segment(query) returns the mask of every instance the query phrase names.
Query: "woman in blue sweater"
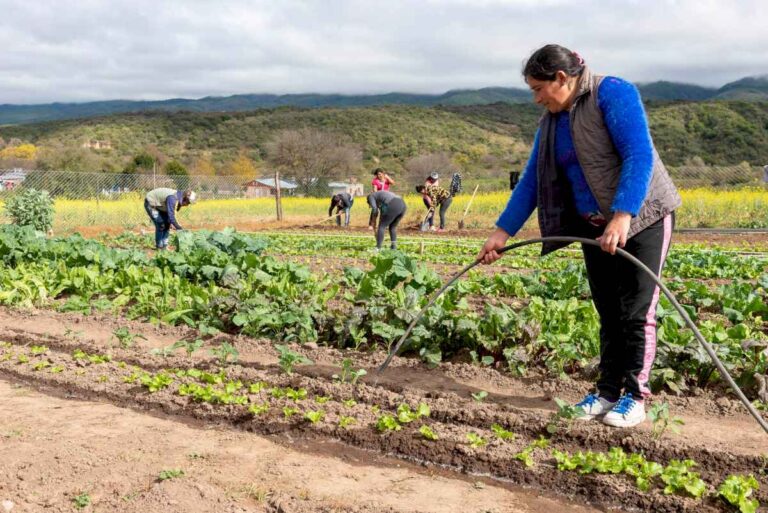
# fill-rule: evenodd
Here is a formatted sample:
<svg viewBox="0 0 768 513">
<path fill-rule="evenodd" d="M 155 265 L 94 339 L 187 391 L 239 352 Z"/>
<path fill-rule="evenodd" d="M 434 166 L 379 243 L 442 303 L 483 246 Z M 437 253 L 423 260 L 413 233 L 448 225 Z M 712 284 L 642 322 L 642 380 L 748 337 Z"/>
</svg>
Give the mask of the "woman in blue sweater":
<svg viewBox="0 0 768 513">
<path fill-rule="evenodd" d="M 570 235 L 597 239 L 601 247 L 581 245 L 592 295 L 600 319 L 600 374 L 596 391 L 577 404 L 584 412 L 584 419 L 600 419 L 610 426 L 631 427 L 645 420 L 643 399 L 650 395 L 648 383 L 656 347 L 655 313 L 660 291 L 653 281 L 628 261 L 615 255 L 616 248 L 621 247 L 639 259 L 658 275 L 668 252 L 674 220 L 674 210 L 680 206 L 681 200 L 652 143 L 647 120 L 638 91 L 630 82 L 614 77 L 593 75 L 578 54 L 558 45 L 547 45 L 533 53 L 524 67 L 523 74 L 537 104 L 545 107 L 526 168 L 505 209 L 497 221 L 497 227 L 482 247 L 478 257 L 486 265 L 501 257 L 497 252 L 523 225 L 536 208 L 542 236 Z M 544 245 L 541 253 L 545 254 L 567 244 L 550 243 Z"/>
</svg>

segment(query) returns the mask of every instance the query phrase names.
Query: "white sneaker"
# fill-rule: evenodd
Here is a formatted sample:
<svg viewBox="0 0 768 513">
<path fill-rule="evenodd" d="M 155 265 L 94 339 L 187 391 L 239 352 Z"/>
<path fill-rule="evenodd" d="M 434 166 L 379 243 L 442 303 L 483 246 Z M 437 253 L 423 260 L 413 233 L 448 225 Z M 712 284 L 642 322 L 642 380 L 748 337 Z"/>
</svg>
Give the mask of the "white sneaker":
<svg viewBox="0 0 768 513">
<path fill-rule="evenodd" d="M 607 414 L 613 408 L 616 403 L 608 400 L 595 394 L 588 394 L 583 400 L 575 405 L 577 408 L 581 408 L 585 413 L 577 419 L 584 420 L 590 420 Z"/>
<path fill-rule="evenodd" d="M 646 417 L 643 401 L 638 401 L 633 398 L 631 392 L 621 397 L 614 407 L 603 418 L 603 423 L 615 427 L 620 427 L 624 428 L 636 426 L 644 421 Z"/>
</svg>

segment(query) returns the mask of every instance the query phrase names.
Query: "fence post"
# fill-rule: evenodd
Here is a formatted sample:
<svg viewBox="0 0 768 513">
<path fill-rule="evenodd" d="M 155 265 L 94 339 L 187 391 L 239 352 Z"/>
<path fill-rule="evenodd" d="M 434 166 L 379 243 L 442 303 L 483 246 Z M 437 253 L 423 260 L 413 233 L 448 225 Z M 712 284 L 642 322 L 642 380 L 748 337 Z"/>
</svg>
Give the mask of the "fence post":
<svg viewBox="0 0 768 513">
<path fill-rule="evenodd" d="M 274 174 L 275 188 L 276 208 L 277 220 L 282 222 L 283 217 L 281 199 L 281 191 L 280 184 L 279 171 L 275 170 L 275 176 Z"/>
</svg>

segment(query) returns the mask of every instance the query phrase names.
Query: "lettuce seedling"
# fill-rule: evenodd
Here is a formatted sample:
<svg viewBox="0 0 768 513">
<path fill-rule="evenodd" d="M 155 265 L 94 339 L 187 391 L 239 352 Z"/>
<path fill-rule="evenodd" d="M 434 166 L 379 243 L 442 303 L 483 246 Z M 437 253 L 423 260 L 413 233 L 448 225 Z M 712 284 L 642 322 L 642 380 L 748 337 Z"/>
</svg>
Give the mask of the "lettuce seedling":
<svg viewBox="0 0 768 513">
<path fill-rule="evenodd" d="M 253 394 L 260 393 L 267 385 L 267 383 L 263 382 L 256 382 L 258 383 L 254 383 L 250 384 L 249 388 L 249 392 Z"/>
<path fill-rule="evenodd" d="M 505 429 L 499 424 L 492 424 L 491 429 L 497 437 L 502 440 L 514 440 L 516 436 L 514 433 Z"/>
<path fill-rule="evenodd" d="M 409 423 L 421 417 L 429 417 L 431 412 L 429 406 L 425 403 L 420 403 L 416 411 L 411 410 L 410 406 L 404 403 L 398 406 L 397 411 L 397 419 L 401 424 Z"/>
<path fill-rule="evenodd" d="M 486 445 L 487 441 L 479 435 L 475 433 L 468 433 L 466 436 L 469 442 L 470 446 L 474 448 L 478 448 Z"/>
<path fill-rule="evenodd" d="M 159 481 L 174 479 L 185 475 L 185 472 L 181 469 L 171 469 L 169 470 L 164 470 L 159 473 L 158 478 Z"/>
<path fill-rule="evenodd" d="M 266 402 L 259 404 L 252 404 L 247 410 L 255 416 L 259 416 L 269 411 L 270 405 Z"/>
<path fill-rule="evenodd" d="M 740 513 L 755 513 L 759 506 L 758 500 L 750 497 L 754 491 L 759 490 L 759 483 L 752 474 L 747 476 L 733 475 L 728 476 L 724 482 L 717 488 L 718 496 L 722 497 L 727 503 L 738 508 Z"/>
<path fill-rule="evenodd" d="M 419 431 L 424 438 L 428 440 L 433 441 L 438 440 L 438 436 L 430 427 L 426 425 L 422 425 L 419 430 Z"/>
<path fill-rule="evenodd" d="M 706 491 L 706 484 L 700 479 L 699 474 L 690 470 L 697 464 L 692 460 L 688 459 L 682 461 L 676 460 L 671 460 L 669 464 L 664 469 L 661 475 L 661 479 L 665 483 L 664 494 L 670 494 L 684 492 L 695 498 L 700 498 Z"/>
<path fill-rule="evenodd" d="M 307 398 L 307 390 L 303 388 L 296 389 L 288 388 L 284 390 L 287 398 L 293 400 L 294 402 L 298 402 Z"/>
<path fill-rule="evenodd" d="M 381 432 L 392 431 L 398 431 L 402 429 L 402 427 L 397 420 L 392 415 L 386 414 L 381 416 L 377 419 L 376 426 L 377 430 Z"/>
<path fill-rule="evenodd" d="M 308 420 L 313 424 L 317 423 L 324 418 L 325 414 L 323 410 L 319 410 L 315 411 L 309 411 L 305 413 L 304 418 Z"/>
</svg>

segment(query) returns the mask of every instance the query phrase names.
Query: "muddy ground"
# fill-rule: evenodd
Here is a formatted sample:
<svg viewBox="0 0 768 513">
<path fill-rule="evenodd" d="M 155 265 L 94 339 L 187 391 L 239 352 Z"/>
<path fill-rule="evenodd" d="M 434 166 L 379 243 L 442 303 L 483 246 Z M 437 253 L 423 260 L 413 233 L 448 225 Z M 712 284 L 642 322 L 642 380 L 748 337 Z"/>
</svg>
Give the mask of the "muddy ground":
<svg viewBox="0 0 768 513">
<path fill-rule="evenodd" d="M 290 376 L 280 369 L 271 341 L 221 335 L 188 358 L 182 349 L 167 358 L 150 352 L 195 334 L 183 328 L 161 327 L 111 317 L 0 309 L 0 323 L 0 369 L 0 501 L 12 501 L 12 511 L 74 511 L 73 498 L 85 492 L 91 501 L 84 511 L 267 511 L 516 512 L 603 511 L 729 511 L 714 497 L 701 501 L 662 493 L 660 484 L 643 494 L 626 475 L 586 475 L 556 470 L 550 449 L 606 451 L 615 446 L 664 464 L 675 458 L 694 458 L 706 483 L 717 485 L 729 473 L 754 473 L 761 480 L 760 502 L 768 503 L 768 480 L 763 474 L 768 437 L 734 399 L 703 390 L 684 398 L 661 396 L 685 422 L 681 434 L 654 439 L 648 422 L 633 430 L 617 430 L 593 422 L 560 423 L 548 449 L 533 450 L 534 466 L 527 467 L 515 456 L 545 432 L 555 408 L 553 397 L 574 401 L 590 388 L 589 382 L 535 377 L 522 379 L 463 363 L 449 363 L 432 370 L 413 359 L 397 358 L 376 384 L 374 370 L 385 356 L 382 352 L 353 354 L 354 366 L 370 372 L 354 385 L 333 379 L 345 354 L 331 348 L 293 347 L 314 363 L 296 367 Z M 188 376 L 174 377 L 170 385 L 151 394 L 136 376 L 145 373 L 152 376 L 165 369 L 201 369 L 215 375 L 220 368 L 207 351 L 227 340 L 240 350 L 238 363 L 225 366 L 226 379 L 244 384 L 240 392 L 253 404 L 269 404 L 269 411 L 254 415 L 243 405 L 201 402 L 178 393 L 181 386 L 196 382 Z M 430 416 L 404 425 L 401 430 L 381 433 L 373 426 L 382 413 L 393 413 L 404 403 L 415 409 L 420 402 L 430 406 Z M 127 348 L 120 347 L 112 332 L 120 326 L 145 337 Z M 304 388 L 308 397 L 298 400 L 270 395 L 269 389 Z M 497 440 L 489 428 L 496 422 L 515 434 L 514 440 Z M 72 357 L 76 349 L 92 355 L 110 355 L 110 362 L 98 363 Z M 421 425 L 429 425 L 440 437 L 430 442 L 418 434 Z M 471 432 L 488 441 L 485 446 L 471 448 L 465 436 Z M 184 475 L 161 481 L 161 471 L 184 470 Z M 323 418 L 314 423 L 304 417 L 305 413 L 323 411 Z M 481 390 L 489 393 L 481 403 L 470 396 Z M 353 424 L 340 427 L 342 417 L 354 418 Z M 46 351 L 36 355 L 31 346 L 46 346 Z M 266 383 L 257 391 L 248 388 L 254 383 Z M 284 408 L 297 411 L 287 418 Z"/>
</svg>

